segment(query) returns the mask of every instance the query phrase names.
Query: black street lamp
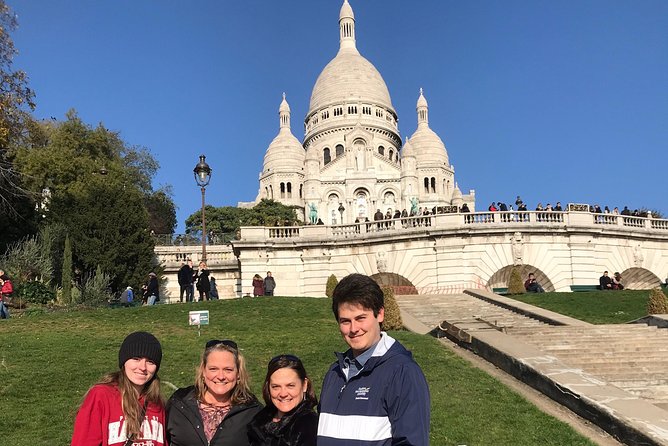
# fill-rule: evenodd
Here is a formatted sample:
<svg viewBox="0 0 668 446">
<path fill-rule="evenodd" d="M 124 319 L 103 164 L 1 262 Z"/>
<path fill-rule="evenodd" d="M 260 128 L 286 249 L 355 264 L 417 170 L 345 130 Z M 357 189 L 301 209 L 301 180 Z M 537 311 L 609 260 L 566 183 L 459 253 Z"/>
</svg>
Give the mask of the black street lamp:
<svg viewBox="0 0 668 446">
<path fill-rule="evenodd" d="M 206 234 L 205 211 L 205 188 L 210 182 L 212 170 L 205 160 L 205 155 L 200 155 L 198 163 L 193 170 L 196 182 L 201 187 L 202 203 L 202 261 L 206 263 Z"/>
<path fill-rule="evenodd" d="M 345 208 L 342 203 L 340 203 L 338 209 L 338 210 L 340 214 L 341 220 L 341 224 L 343 224 L 344 223 L 343 218 L 343 214 L 345 210 Z"/>
</svg>

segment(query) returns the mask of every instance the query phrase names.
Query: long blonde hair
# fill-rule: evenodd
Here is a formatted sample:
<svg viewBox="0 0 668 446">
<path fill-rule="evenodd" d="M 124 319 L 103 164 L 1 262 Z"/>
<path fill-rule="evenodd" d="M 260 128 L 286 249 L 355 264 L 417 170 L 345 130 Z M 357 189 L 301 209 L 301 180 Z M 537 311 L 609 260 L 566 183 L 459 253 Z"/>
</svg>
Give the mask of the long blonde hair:
<svg viewBox="0 0 668 446">
<path fill-rule="evenodd" d="M 127 437 L 130 438 L 133 434 L 135 438 L 140 438 L 141 434 L 141 428 L 143 421 L 143 405 L 139 400 L 142 395 L 147 403 L 163 407 L 164 403 L 161 395 L 160 386 L 160 380 L 157 374 L 147 383 L 144 386 L 140 394 L 138 394 L 133 384 L 128 378 L 123 370 L 109 373 L 103 376 L 97 384 L 116 386 L 121 394 L 121 405 L 125 420 Z"/>
<path fill-rule="evenodd" d="M 237 348 L 221 343 L 219 343 L 205 349 L 202 355 L 201 361 L 196 371 L 195 379 L 196 397 L 198 401 L 204 402 L 204 396 L 208 390 L 204 377 L 208 356 L 215 351 L 226 351 L 234 355 L 237 368 L 238 378 L 236 385 L 232 393 L 230 401 L 232 406 L 258 401 L 256 397 L 250 390 L 250 381 L 244 357 Z"/>
</svg>

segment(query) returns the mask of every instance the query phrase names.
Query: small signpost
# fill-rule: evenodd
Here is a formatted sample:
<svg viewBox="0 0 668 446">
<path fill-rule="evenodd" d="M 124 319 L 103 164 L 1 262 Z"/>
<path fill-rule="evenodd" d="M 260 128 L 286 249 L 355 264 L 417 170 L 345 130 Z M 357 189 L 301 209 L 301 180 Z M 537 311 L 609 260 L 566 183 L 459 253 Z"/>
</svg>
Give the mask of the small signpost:
<svg viewBox="0 0 668 446">
<path fill-rule="evenodd" d="M 189 325 L 198 325 L 198 336 L 201 336 L 201 325 L 209 325 L 209 310 L 202 310 L 200 311 L 189 311 Z"/>
</svg>

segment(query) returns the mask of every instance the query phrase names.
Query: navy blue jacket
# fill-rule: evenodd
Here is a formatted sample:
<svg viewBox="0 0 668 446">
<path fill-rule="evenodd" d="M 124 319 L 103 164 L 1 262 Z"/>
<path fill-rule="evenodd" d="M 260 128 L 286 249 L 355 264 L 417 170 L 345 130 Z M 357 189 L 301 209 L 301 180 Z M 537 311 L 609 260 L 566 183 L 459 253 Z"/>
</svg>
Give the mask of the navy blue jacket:
<svg viewBox="0 0 668 446">
<path fill-rule="evenodd" d="M 321 395 L 318 431 L 318 446 L 340 446 L 344 445 L 367 446 L 408 445 L 429 446 L 430 408 L 430 399 L 428 385 L 419 365 L 412 359 L 412 354 L 397 341 L 383 332 L 381 340 L 377 345 L 372 356 L 357 375 L 347 381 L 343 371 L 343 361 L 345 354 L 337 353 L 338 362 L 334 363 L 324 378 Z"/>
</svg>

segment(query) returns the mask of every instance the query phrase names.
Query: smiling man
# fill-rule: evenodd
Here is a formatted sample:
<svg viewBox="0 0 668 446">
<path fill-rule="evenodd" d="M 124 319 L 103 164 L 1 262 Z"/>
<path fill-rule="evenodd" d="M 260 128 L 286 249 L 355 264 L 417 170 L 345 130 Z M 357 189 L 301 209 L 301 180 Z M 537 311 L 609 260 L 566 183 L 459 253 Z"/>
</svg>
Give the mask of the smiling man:
<svg viewBox="0 0 668 446">
<path fill-rule="evenodd" d="M 376 282 L 366 275 L 351 274 L 340 281 L 333 293 L 332 309 L 343 338 L 350 348 L 344 353 L 337 353 L 337 361 L 331 366 L 324 379 L 321 395 L 318 431 L 318 446 L 334 446 L 351 444 L 380 446 L 391 445 L 429 445 L 430 400 L 427 382 L 418 364 L 414 361 L 410 352 L 397 341 L 381 330 L 381 324 L 384 319 L 384 299 L 382 291 Z"/>
</svg>

